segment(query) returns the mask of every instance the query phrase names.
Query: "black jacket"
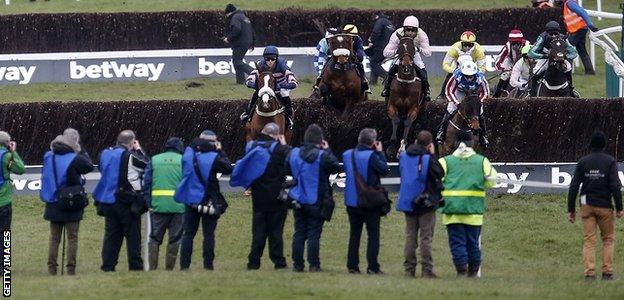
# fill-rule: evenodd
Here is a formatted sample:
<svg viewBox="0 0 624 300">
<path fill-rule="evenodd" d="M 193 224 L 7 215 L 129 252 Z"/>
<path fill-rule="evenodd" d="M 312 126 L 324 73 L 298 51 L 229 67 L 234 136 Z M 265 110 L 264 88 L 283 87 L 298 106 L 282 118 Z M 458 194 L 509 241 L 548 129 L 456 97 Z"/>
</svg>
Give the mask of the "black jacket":
<svg viewBox="0 0 624 300">
<path fill-rule="evenodd" d="M 83 184 L 81 175 L 86 174 L 94 170 L 94 167 L 91 160 L 86 152 L 80 152 L 70 164 L 67 170 L 67 186 L 79 185 Z M 72 212 L 63 211 L 57 208 L 57 203 L 46 203 L 44 214 L 44 219 L 53 222 L 73 222 L 82 220 L 84 211 L 84 209 Z M 52 150 L 54 154 L 59 155 L 70 153 L 75 151 L 70 146 L 60 143 L 54 143 L 52 146 Z"/>
<path fill-rule="evenodd" d="M 613 208 L 611 197 L 614 199 L 616 211 L 622 211 L 621 183 L 618 174 L 618 169 L 617 162 L 614 157 L 602 151 L 592 151 L 592 153 L 581 158 L 577 164 L 569 190 L 568 197 L 568 212 L 574 212 L 579 186 L 582 182 L 581 195 L 581 203 L 583 203 L 583 197 L 588 205 L 605 208 Z"/>
<path fill-rule="evenodd" d="M 271 157 L 263 175 L 256 180 L 251 186 L 253 211 L 259 212 L 274 211 L 287 208 L 285 203 L 279 200 L 278 197 L 282 185 L 286 178 L 286 172 L 284 166 L 286 162 L 286 158 L 290 150 L 290 147 L 286 145 L 282 145 L 271 137 L 267 135 L 261 134 L 256 141 L 269 141 L 278 143 L 271 155 Z"/>
<path fill-rule="evenodd" d="M 426 184 L 425 193 L 429 194 L 431 198 L 436 199 L 441 199 L 442 197 L 441 193 L 444 188 L 442 179 L 444 176 L 444 170 L 435 155 L 431 155 L 429 162 L 429 167 L 427 171 L 427 179 Z M 408 147 L 406 151 L 407 155 L 412 156 L 417 156 L 426 154 L 430 154 L 424 147 L 420 145 L 413 144 Z M 438 205 L 430 208 L 424 208 L 418 205 L 413 205 L 414 209 L 412 214 L 420 214 L 429 212 L 437 209 Z"/>
<path fill-rule="evenodd" d="M 387 16 L 380 16 L 375 22 L 370 37 L 370 41 L 373 45 L 372 46 L 372 55 L 371 59 L 376 60 L 383 60 L 383 50 L 388 43 L 392 35 L 396 29 L 392 23 Z"/>
<path fill-rule="evenodd" d="M 330 174 L 335 174 L 341 172 L 341 167 L 339 162 L 330 149 L 328 149 L 321 155 L 320 162 L 318 194 L 318 199 L 323 199 L 326 197 L 333 197 L 333 190 L 329 178 Z M 315 161 L 318 156 L 320 149 L 312 144 L 305 144 L 300 147 L 300 154 L 301 158 L 310 163 Z M 286 171 L 288 175 L 292 174 L 290 165 L 287 161 L 286 166 Z M 289 161 L 290 153 L 287 158 Z M 318 201 L 317 204 L 322 202 Z"/>
<path fill-rule="evenodd" d="M 389 167 L 388 167 L 385 155 L 383 152 L 374 151 L 370 158 L 367 173 L 367 185 L 371 187 L 380 187 L 381 185 L 380 177 L 385 176 L 389 174 Z M 362 145 L 358 145 L 356 149 L 358 151 L 372 150 L 371 147 L 366 146 Z M 353 163 L 351 162 L 342 162 L 345 163 Z"/>
<path fill-rule="evenodd" d="M 237 10 L 230 15 L 229 31 L 228 32 L 227 39 L 232 49 L 233 48 L 242 47 L 247 49 L 252 48 L 254 42 L 254 38 L 253 29 L 249 18 L 245 15 L 243 11 Z"/>
<path fill-rule="evenodd" d="M 200 153 L 201 152 L 217 151 L 218 155 L 213 163 L 212 169 L 208 179 L 207 190 L 207 196 L 211 198 L 216 197 L 224 198 L 220 191 L 219 181 L 217 177 L 217 173 L 228 175 L 232 173 L 233 169 L 232 164 L 224 151 L 218 151 L 216 149 L 213 143 L 209 141 L 199 138 L 195 138 L 191 144 L 190 147 L 194 149 L 198 149 Z"/>
</svg>

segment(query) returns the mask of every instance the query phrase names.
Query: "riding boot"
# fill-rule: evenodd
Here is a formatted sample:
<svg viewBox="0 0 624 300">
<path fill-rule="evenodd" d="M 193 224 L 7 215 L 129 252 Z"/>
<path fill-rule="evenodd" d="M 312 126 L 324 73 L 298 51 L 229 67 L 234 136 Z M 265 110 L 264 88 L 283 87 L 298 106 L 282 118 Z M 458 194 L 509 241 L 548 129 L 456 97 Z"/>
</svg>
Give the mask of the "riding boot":
<svg viewBox="0 0 624 300">
<path fill-rule="evenodd" d="M 509 83 L 509 80 L 506 80 L 500 79 L 497 85 L 496 86 L 495 93 L 494 91 L 493 97 L 496 98 L 500 97 L 502 93 L 507 87 Z"/>
<path fill-rule="evenodd" d="M 542 74 L 535 74 L 531 79 L 529 86 L 530 86 L 529 96 L 532 97 L 536 97 L 537 95 L 538 84 L 542 77 Z"/>
<path fill-rule="evenodd" d="M 479 124 L 480 128 L 479 141 L 481 145 L 484 149 L 488 149 L 489 145 L 489 141 L 487 137 L 487 129 L 483 114 L 482 116 L 481 114 L 479 117 Z"/>
<path fill-rule="evenodd" d="M 456 112 L 452 113 L 452 114 L 447 111 L 445 111 L 445 115 L 444 115 L 439 128 L 436 136 L 436 140 L 439 144 L 443 144 L 445 140 L 446 136 L 446 128 L 447 128 L 450 121 L 455 114 Z"/>
<path fill-rule="evenodd" d="M 384 85 L 383 89 L 381 93 L 381 96 L 385 98 L 389 96 L 390 87 L 392 82 L 398 71 L 399 66 L 397 64 L 393 64 L 389 70 L 386 79 L 385 77 Z"/>
<path fill-rule="evenodd" d="M 315 84 L 313 88 L 314 91 L 318 90 L 322 77 L 323 73 L 324 75 L 325 70 L 327 67 L 331 62 L 331 58 L 324 63 L 320 73 L 316 79 Z"/>
<path fill-rule="evenodd" d="M 366 77 L 363 64 L 361 62 L 357 64 L 358 73 L 359 73 L 362 83 L 362 91 L 367 94 L 371 94 L 372 92 L 370 91 L 368 81 Z"/>
<path fill-rule="evenodd" d="M 570 72 L 566 72 L 565 74 L 569 83 L 570 91 L 570 96 L 576 98 L 580 98 L 580 96 L 578 92 L 575 89 L 573 85 L 573 80 L 572 71 L 568 71 Z"/>
<path fill-rule="evenodd" d="M 423 89 L 423 98 L 425 102 L 431 101 L 430 94 L 430 86 L 429 86 L 427 70 L 424 68 L 420 68 L 417 66 L 415 66 L 415 69 L 418 76 L 421 80 Z"/>
<path fill-rule="evenodd" d="M 255 108 L 258 97 L 258 92 L 256 91 L 253 95 L 246 108 L 245 112 L 240 116 L 240 120 L 243 121 L 243 125 L 246 123 L 250 122 L 252 114 L 253 109 Z"/>
<path fill-rule="evenodd" d="M 284 111 L 286 118 L 286 127 L 292 130 L 293 123 L 293 119 L 294 111 L 292 106 L 292 102 L 290 98 L 291 97 L 282 97 L 281 99 L 284 106 Z"/>
</svg>

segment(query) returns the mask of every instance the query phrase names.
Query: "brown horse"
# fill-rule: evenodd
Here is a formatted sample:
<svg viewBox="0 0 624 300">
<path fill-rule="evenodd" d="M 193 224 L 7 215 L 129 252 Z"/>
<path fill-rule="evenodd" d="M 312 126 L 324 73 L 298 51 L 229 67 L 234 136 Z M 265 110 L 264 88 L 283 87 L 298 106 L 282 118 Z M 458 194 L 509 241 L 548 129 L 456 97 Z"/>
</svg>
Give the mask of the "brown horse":
<svg viewBox="0 0 624 300">
<path fill-rule="evenodd" d="M 556 36 L 551 39 L 549 46 L 550 46 L 548 56 L 547 68 L 544 72 L 543 78 L 537 86 L 537 91 L 536 95 L 539 97 L 569 97 L 571 94 L 571 86 L 566 75 L 566 65 L 567 45 L 565 39 L 561 36 Z"/>
<path fill-rule="evenodd" d="M 456 138 L 460 131 L 472 131 L 474 138 L 474 146 L 477 147 L 478 143 L 478 136 L 480 129 L 479 120 L 479 116 L 482 109 L 482 104 L 478 97 L 478 91 L 470 91 L 462 102 L 458 106 L 456 114 L 450 122 L 446 130 L 446 139 L 439 152 L 440 156 L 450 155 L 454 151 Z"/>
<path fill-rule="evenodd" d="M 367 100 L 367 96 L 362 90 L 361 81 L 357 69 L 357 63 L 355 62 L 353 48 L 353 36 L 344 34 L 340 34 L 328 38 L 328 42 L 331 53 L 331 57 L 324 69 L 319 86 L 320 96 L 324 103 L 336 108 L 342 112 L 346 112 L 350 110 L 354 103 Z"/>
<path fill-rule="evenodd" d="M 284 112 L 284 108 L 278 100 L 275 93 L 276 87 L 276 82 L 271 69 L 271 71 L 262 72 L 257 78 L 256 82 L 258 89 L 258 100 L 250 123 L 246 124 L 246 141 L 255 140 L 262 130 L 265 125 L 272 122 L 277 124 L 280 129 L 280 133 L 285 134 L 286 141 L 289 142 L 292 134 L 289 129 L 285 131 L 286 120 Z"/>
<path fill-rule="evenodd" d="M 388 156 L 395 155 L 397 144 L 397 129 L 402 121 L 404 127 L 403 130 L 402 143 L 404 144 L 411 129 L 413 123 L 418 117 L 422 109 L 423 104 L 422 99 L 422 83 L 416 74 L 413 58 L 416 50 L 414 44 L 413 38 L 409 37 L 403 37 L 400 41 L 398 49 L 399 69 L 395 80 L 391 83 L 390 92 L 387 103 L 387 113 L 392 122 L 392 129 L 391 143 L 387 151 Z M 389 78 L 386 80 L 393 80 L 393 78 Z"/>
</svg>

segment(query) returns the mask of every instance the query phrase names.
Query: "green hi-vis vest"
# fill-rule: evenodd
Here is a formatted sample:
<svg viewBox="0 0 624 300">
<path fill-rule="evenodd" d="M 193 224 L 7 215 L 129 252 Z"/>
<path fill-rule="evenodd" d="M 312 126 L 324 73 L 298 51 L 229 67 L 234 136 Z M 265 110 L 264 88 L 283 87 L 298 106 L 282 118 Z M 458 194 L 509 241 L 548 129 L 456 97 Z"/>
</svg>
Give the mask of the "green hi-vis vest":
<svg viewBox="0 0 624 300">
<path fill-rule="evenodd" d="M 486 157 L 476 154 L 466 158 L 462 158 L 451 155 L 444 157 L 447 165 L 447 173 L 444 180 L 444 185 L 445 189 L 442 193 L 445 200 L 444 205 L 439 211 L 444 214 L 483 214 L 485 209 L 485 182 L 483 164 Z"/>
<path fill-rule="evenodd" d="M 182 160 L 182 155 L 175 152 L 165 152 L 153 157 L 151 162 L 152 166 L 152 190 L 151 195 L 152 199 L 151 203 L 153 211 L 157 213 L 184 213 L 185 209 L 184 204 L 179 203 L 174 200 L 174 195 L 176 188 L 182 179 L 182 168 L 181 164 Z"/>
</svg>

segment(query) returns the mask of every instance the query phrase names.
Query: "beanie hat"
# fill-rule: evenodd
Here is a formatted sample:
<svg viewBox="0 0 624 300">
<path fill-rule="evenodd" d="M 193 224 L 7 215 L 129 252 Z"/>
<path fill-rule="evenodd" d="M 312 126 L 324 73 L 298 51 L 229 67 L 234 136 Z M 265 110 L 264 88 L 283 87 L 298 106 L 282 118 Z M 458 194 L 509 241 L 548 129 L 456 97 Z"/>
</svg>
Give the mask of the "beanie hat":
<svg viewBox="0 0 624 300">
<path fill-rule="evenodd" d="M 9 143 L 11 139 L 10 135 L 5 131 L 0 131 L 0 145 L 8 146 Z"/>
<path fill-rule="evenodd" d="M 457 142 L 469 142 L 473 140 L 473 135 L 471 131 L 460 131 L 457 137 Z"/>
<path fill-rule="evenodd" d="M 226 5 L 225 12 L 227 13 L 231 13 L 237 10 L 237 8 L 232 4 L 230 3 Z"/>
<path fill-rule="evenodd" d="M 166 141 L 165 146 L 164 145 L 165 150 L 173 150 L 179 153 L 183 153 L 184 151 L 184 144 L 182 140 L 178 137 L 171 137 Z"/>
<path fill-rule="evenodd" d="M 309 125 L 305 132 L 304 137 L 304 143 L 317 144 L 321 144 L 323 139 L 323 132 L 321 128 L 316 124 L 312 124 L 310 125 Z"/>
<path fill-rule="evenodd" d="M 593 133 L 593 134 L 590 141 L 590 146 L 592 149 L 596 149 L 600 150 L 605 148 L 606 144 L 606 135 L 601 131 L 597 131 Z"/>
</svg>

